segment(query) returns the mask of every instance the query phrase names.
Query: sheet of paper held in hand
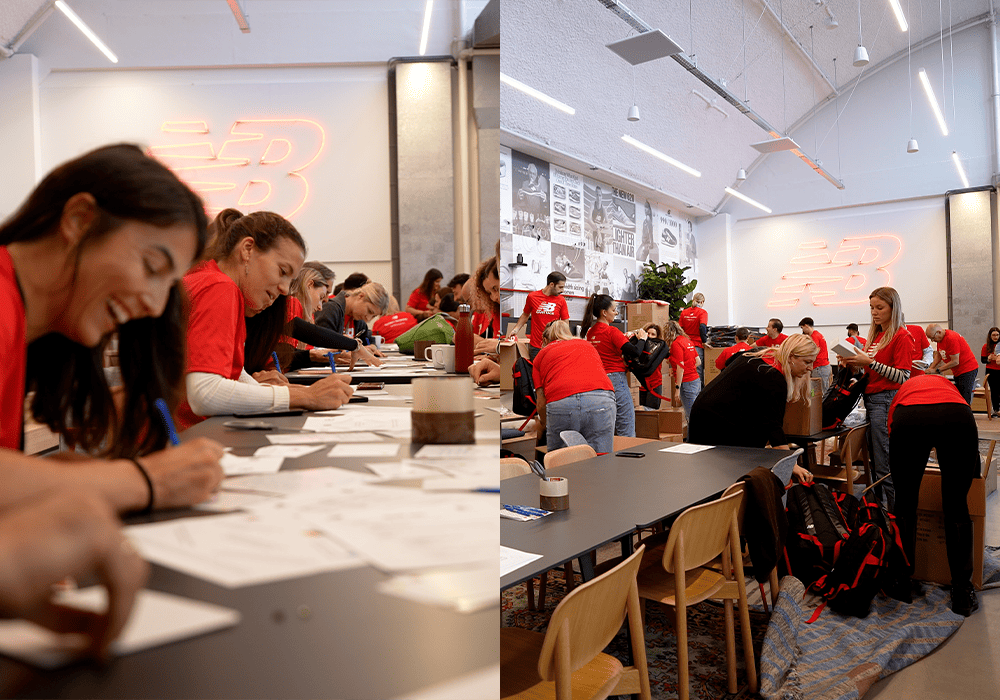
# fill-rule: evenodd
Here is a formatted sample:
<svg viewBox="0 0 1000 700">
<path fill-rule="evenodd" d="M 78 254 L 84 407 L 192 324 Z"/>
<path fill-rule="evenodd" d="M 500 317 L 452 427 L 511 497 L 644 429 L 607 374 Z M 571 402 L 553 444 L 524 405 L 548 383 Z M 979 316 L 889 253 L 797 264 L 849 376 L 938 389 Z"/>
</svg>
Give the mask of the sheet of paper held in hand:
<svg viewBox="0 0 1000 700">
<path fill-rule="evenodd" d="M 200 601 L 151 590 L 143 590 L 138 593 L 133 610 L 120 636 L 111 644 L 111 653 L 116 656 L 128 654 L 237 625 L 241 614 L 235 610 Z M 0 653 L 44 669 L 54 669 L 78 658 L 86 638 L 80 635 L 58 635 L 33 623 L 22 620 L 0 620 Z M 60 591 L 55 600 L 64 605 L 97 612 L 107 610 L 107 591 L 101 585 L 83 589 Z"/>
</svg>

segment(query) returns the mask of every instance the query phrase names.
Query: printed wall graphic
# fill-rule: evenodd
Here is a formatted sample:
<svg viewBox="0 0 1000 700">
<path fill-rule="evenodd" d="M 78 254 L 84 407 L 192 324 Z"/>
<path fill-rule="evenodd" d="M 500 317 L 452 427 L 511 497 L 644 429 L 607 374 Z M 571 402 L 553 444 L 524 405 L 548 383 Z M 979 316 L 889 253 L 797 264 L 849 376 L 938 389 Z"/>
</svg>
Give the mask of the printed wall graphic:
<svg viewBox="0 0 1000 700">
<path fill-rule="evenodd" d="M 512 214 L 512 234 L 509 243 L 501 234 L 503 263 L 514 261 L 519 253 L 526 267 L 515 267 L 510 283 L 518 292 L 518 303 L 523 304 L 523 292 L 543 288 L 548 272 L 559 271 L 568 276 L 564 294 L 570 297 L 586 297 L 596 292 L 609 294 L 621 301 L 635 300 L 642 267 L 649 259 L 659 263 L 676 262 L 696 267 L 697 255 L 694 223 L 653 200 L 608 183 L 597 181 L 572 171 L 513 150 L 511 154 L 512 185 L 510 191 L 501 190 L 501 213 L 509 203 Z M 687 275 L 694 277 L 694 268 Z"/>
<path fill-rule="evenodd" d="M 500 233 L 511 233 L 513 220 L 512 203 L 512 163 L 511 148 L 500 146 L 500 186 Z"/>
<path fill-rule="evenodd" d="M 515 233 L 540 239 L 550 240 L 549 164 L 539 159 L 514 151 L 512 155 L 513 209 L 513 229 Z M 565 229 L 565 218 L 562 225 Z"/>
</svg>

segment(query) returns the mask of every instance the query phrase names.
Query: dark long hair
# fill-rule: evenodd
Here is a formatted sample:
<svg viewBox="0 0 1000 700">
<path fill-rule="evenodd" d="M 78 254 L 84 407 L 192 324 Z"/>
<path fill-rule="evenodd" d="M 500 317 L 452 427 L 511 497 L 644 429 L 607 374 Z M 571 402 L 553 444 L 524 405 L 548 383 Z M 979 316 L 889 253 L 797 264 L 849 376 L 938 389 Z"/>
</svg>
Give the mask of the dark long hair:
<svg viewBox="0 0 1000 700">
<path fill-rule="evenodd" d="M 988 331 L 986 343 L 987 349 L 987 354 L 993 354 L 998 343 L 992 340 L 992 333 L 996 331 L 1000 332 L 1000 328 L 996 327 L 993 327 Z"/>
<path fill-rule="evenodd" d="M 581 336 L 585 336 L 589 330 L 594 324 L 597 317 L 600 313 L 611 307 L 614 303 L 613 297 L 607 295 L 594 293 L 589 299 L 586 307 L 581 326 Z"/>
<path fill-rule="evenodd" d="M 236 209 L 225 209 L 217 215 L 211 226 L 217 232 L 207 255 L 218 262 L 228 258 L 244 238 L 249 237 L 253 239 L 255 247 L 262 252 L 270 251 L 283 237 L 292 240 L 306 254 L 306 245 L 301 235 L 291 223 L 276 213 L 261 211 L 244 215 Z M 287 297 L 280 294 L 271 305 L 254 316 L 246 318 L 247 337 L 244 353 L 244 367 L 249 374 L 264 369 L 271 360 L 271 353 L 277 349 L 286 324 Z"/>
<path fill-rule="evenodd" d="M 28 347 L 26 390 L 35 392 L 30 408 L 34 418 L 89 452 L 115 457 L 132 457 L 163 448 L 167 442 L 166 430 L 158 420 L 150 420 L 155 399 L 163 398 L 171 409 L 177 405 L 184 376 L 185 328 L 181 288 L 175 284 L 161 317 L 135 319 L 119 327 L 119 355 L 123 386 L 121 405 L 117 407 L 103 369 L 103 352 L 111 337 L 106 337 L 94 348 L 85 347 L 53 332 L 34 340 Z M 102 147 L 61 165 L 47 175 L 13 216 L 0 226 L 0 245 L 38 240 L 51 235 L 57 230 L 66 202 L 77 193 L 90 193 L 100 210 L 93 226 L 83 234 L 76 251 L 77 261 L 70 284 L 75 284 L 80 253 L 131 220 L 163 228 L 186 223 L 196 229 L 196 256 L 201 254 L 206 241 L 207 222 L 201 200 L 166 167 L 130 143 Z"/>
<path fill-rule="evenodd" d="M 427 299 L 432 303 L 433 301 L 432 297 L 434 282 L 443 278 L 442 272 L 436 268 L 431 268 L 426 273 L 424 278 L 419 287 L 419 288 Z"/>
</svg>

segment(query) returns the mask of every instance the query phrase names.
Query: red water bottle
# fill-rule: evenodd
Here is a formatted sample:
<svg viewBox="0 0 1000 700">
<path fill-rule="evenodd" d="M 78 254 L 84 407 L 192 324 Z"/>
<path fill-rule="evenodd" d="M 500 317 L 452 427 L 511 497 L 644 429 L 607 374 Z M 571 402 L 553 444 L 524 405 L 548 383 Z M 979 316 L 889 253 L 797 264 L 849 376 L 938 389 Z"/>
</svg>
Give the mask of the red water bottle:
<svg viewBox="0 0 1000 700">
<path fill-rule="evenodd" d="M 456 373 L 468 374 L 473 361 L 474 351 L 474 336 L 471 321 L 471 307 L 467 304 L 460 304 L 459 309 L 459 317 L 454 338 L 455 350 L 455 369 Z"/>
</svg>

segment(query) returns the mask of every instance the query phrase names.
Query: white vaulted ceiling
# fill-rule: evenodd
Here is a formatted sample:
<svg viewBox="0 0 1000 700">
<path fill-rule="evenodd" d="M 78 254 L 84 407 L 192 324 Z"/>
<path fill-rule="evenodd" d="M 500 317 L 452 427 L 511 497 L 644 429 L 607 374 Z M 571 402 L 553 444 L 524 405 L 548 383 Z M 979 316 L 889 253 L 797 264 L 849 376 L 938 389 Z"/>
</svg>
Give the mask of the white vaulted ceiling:
<svg viewBox="0 0 1000 700">
<path fill-rule="evenodd" d="M 636 189 L 698 216 L 715 211 L 724 198 L 724 187 L 734 185 L 738 168 L 750 168 L 761 155 L 749 145 L 769 138 L 768 134 L 669 56 L 634 67 L 604 47 L 638 32 L 607 6 L 623 4 L 648 26 L 660 29 L 681 46 L 687 59 L 728 89 L 783 135 L 835 97 L 840 110 L 851 109 L 848 96 L 859 79 L 906 55 L 908 40 L 913 45 L 914 74 L 920 61 L 942 74 L 941 46 L 937 39 L 944 29 L 945 71 L 949 68 L 949 27 L 961 28 L 988 20 L 991 0 L 899 0 L 911 30 L 902 33 L 887 0 L 863 0 L 861 14 L 862 39 L 871 59 L 865 71 L 852 65 L 859 27 L 858 0 L 613 0 L 503 0 L 501 72 L 576 108 L 575 116 L 566 115 L 506 85 L 501 85 L 503 143 L 604 180 L 623 178 L 637 185 Z M 697 179 L 622 142 L 625 133 L 702 172 Z M 835 164 L 835 133 L 800 139 L 802 152 Z M 625 120 L 634 92 L 642 117 L 637 123 Z M 803 177 L 820 177 L 801 162 Z M 917 109 L 929 109 L 921 96 Z M 831 15 L 839 26 L 828 29 Z M 836 167 L 824 166 L 837 179 Z M 795 158 L 787 153 L 768 157 Z"/>
</svg>

